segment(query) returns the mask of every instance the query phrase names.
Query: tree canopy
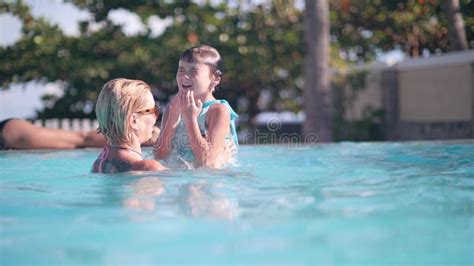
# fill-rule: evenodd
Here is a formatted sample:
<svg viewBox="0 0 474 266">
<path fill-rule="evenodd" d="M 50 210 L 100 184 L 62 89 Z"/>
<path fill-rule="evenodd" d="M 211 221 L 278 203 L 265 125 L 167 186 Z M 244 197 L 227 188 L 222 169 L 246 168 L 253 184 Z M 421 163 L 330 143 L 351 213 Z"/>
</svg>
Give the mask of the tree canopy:
<svg viewBox="0 0 474 266">
<path fill-rule="evenodd" d="M 404 1 L 388 0 L 337 0 L 330 1 L 331 19 L 331 30 L 334 41 L 340 45 L 343 56 L 352 61 L 362 60 L 366 61 L 374 59 L 377 52 L 387 51 L 397 48 L 401 49 L 407 56 L 417 57 L 425 53 L 433 54 L 447 52 L 449 48 L 447 19 L 443 11 L 442 0 L 408 0 Z M 471 42 L 471 49 L 474 45 L 472 41 L 474 32 L 474 0 L 460 0 L 461 12 L 466 19 L 465 28 L 468 38 Z"/>
<path fill-rule="evenodd" d="M 21 1 L 0 3 L 0 13 L 9 12 L 19 17 L 23 23 L 21 38 L 14 45 L 0 48 L 0 79 L 2 88 L 7 90 L 10 84 L 38 80 L 46 82 L 61 82 L 64 86 L 64 93 L 61 97 L 44 96 L 45 108 L 37 114 L 41 118 L 61 117 L 78 118 L 94 118 L 94 103 L 102 85 L 111 78 L 124 77 L 144 80 L 151 85 L 158 100 L 166 102 L 169 96 L 176 92 L 175 75 L 180 53 L 191 46 L 204 43 L 217 47 L 224 59 L 224 79 L 216 96 L 228 99 L 243 114 L 248 114 L 250 119 L 259 112 L 258 100 L 262 89 L 272 94 L 269 110 L 300 110 L 303 102 L 304 72 L 303 10 L 295 6 L 295 0 L 274 0 L 257 5 L 238 0 L 233 6 L 224 1 L 214 5 L 209 2 L 178 1 L 72 0 L 73 4 L 82 9 L 88 10 L 93 16 L 93 20 L 80 22 L 80 36 L 67 36 L 56 26 L 43 19 L 32 16 L 29 7 Z M 331 51 L 330 64 L 336 69 L 355 62 L 373 60 L 378 51 L 387 51 L 399 46 L 408 55 L 418 55 L 425 50 L 432 52 L 447 51 L 446 21 L 441 13 L 439 0 L 424 1 L 420 0 L 397 1 L 365 0 L 330 0 Z M 120 8 L 136 13 L 146 25 L 150 17 L 171 18 L 171 25 L 159 36 L 154 36 L 149 26 L 144 32 L 131 36 L 124 34 L 121 26 L 113 23 L 108 16 L 109 12 Z M 461 1 L 466 20 L 466 34 L 472 45 L 474 27 L 472 1 Z"/>
</svg>

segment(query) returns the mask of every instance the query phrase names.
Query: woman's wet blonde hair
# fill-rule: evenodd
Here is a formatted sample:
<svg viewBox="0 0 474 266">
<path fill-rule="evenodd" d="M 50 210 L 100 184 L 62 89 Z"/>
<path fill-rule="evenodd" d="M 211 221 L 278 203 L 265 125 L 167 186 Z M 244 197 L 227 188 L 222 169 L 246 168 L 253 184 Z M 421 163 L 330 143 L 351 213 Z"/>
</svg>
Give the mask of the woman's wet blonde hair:
<svg viewBox="0 0 474 266">
<path fill-rule="evenodd" d="M 119 78 L 107 82 L 102 88 L 97 100 L 96 108 L 95 109 L 100 132 L 104 135 L 106 139 L 109 143 L 120 144 L 131 141 L 131 132 L 129 122 L 129 118 L 133 112 L 136 112 L 146 107 L 146 97 L 151 88 L 144 81 Z"/>
</svg>

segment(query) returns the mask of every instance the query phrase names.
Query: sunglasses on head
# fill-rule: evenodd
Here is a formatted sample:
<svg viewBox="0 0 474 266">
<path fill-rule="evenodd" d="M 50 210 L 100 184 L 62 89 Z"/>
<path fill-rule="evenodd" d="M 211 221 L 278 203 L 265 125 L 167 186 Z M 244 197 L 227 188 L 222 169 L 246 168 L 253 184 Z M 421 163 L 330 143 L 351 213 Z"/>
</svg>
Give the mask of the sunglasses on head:
<svg viewBox="0 0 474 266">
<path fill-rule="evenodd" d="M 155 104 L 155 106 L 153 108 L 147 109 L 140 111 L 135 112 L 135 113 L 143 115 L 150 114 L 155 114 L 158 118 L 159 114 L 159 110 L 160 110 L 158 105 Z"/>
</svg>

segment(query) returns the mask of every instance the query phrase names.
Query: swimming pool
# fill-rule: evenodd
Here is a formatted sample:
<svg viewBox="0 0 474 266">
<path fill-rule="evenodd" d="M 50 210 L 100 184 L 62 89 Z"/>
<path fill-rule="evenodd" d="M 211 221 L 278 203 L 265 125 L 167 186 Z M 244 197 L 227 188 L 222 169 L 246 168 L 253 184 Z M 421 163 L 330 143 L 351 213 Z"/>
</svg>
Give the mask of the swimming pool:
<svg viewBox="0 0 474 266">
<path fill-rule="evenodd" d="M 92 174 L 88 171 L 100 150 L 96 149 L 57 151 L 0 152 L 1 175 L 0 190 L 0 253 L 2 265 L 71 264 L 89 263 L 94 264 L 210 264 L 362 264 L 471 264 L 474 259 L 474 141 L 462 143 L 424 142 L 402 143 L 342 143 L 307 147 L 263 146 L 242 146 L 239 152 L 239 165 L 225 170 L 183 170 L 160 173 L 143 173 L 112 175 Z"/>
</svg>

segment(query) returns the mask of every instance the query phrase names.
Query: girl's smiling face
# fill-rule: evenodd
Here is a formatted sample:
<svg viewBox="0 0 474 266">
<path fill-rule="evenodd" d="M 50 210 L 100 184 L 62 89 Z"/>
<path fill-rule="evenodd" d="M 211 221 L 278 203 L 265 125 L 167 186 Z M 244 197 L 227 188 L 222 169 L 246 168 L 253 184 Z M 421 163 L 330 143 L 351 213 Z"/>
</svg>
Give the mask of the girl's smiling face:
<svg viewBox="0 0 474 266">
<path fill-rule="evenodd" d="M 208 65 L 201 63 L 191 63 L 180 61 L 176 77 L 176 80 L 180 91 L 187 90 L 193 90 L 195 98 L 199 99 L 203 99 L 212 94 L 213 88 L 217 85 L 215 76 Z"/>
</svg>

